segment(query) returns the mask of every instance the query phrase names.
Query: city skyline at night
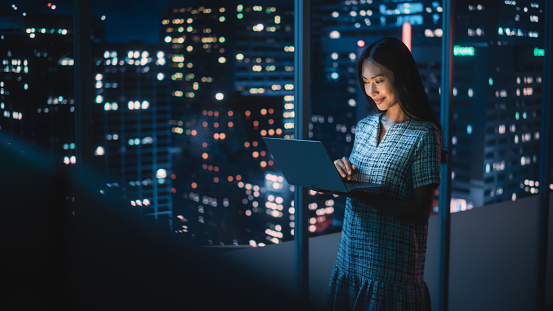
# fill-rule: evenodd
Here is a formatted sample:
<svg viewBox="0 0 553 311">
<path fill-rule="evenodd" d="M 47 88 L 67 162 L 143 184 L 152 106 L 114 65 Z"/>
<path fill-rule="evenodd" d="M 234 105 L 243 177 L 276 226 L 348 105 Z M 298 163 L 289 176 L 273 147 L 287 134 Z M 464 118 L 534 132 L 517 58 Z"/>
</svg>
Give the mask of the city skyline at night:
<svg viewBox="0 0 553 311">
<path fill-rule="evenodd" d="M 263 245 L 292 239 L 294 227 L 293 187 L 287 184 L 262 141 L 262 137 L 294 137 L 294 50 L 292 2 L 283 4 L 249 1 L 243 4 L 197 4 L 175 5 L 170 1 L 160 2 L 146 10 L 150 2 L 144 0 L 125 13 L 126 4 L 111 7 L 105 1 L 94 4 L 93 74 L 95 135 L 95 160 L 108 188 L 118 188 L 128 203 L 165 224 L 172 231 L 205 244 Z M 505 1 L 498 4 L 459 4 L 456 40 L 452 155 L 452 212 L 535 195 L 539 184 L 539 154 L 543 50 L 542 4 L 534 1 Z M 372 113 L 359 89 L 355 68 L 358 57 L 365 45 L 381 36 L 392 36 L 409 40 L 431 102 L 438 116 L 440 95 L 441 6 L 438 1 L 381 2 L 368 0 L 331 2 L 313 1 L 312 16 L 312 96 L 309 138 L 324 141 L 333 157 L 348 155 L 354 141 L 356 121 Z M 67 168 L 75 164 L 73 69 L 71 7 L 69 1 L 61 1 L 55 10 L 44 4 L 48 14 L 20 13 L 26 6 L 22 4 L 0 17 L 3 50 L 0 55 L 1 106 L 0 129 L 47 147 Z M 319 234 L 339 230 L 344 198 L 310 191 L 309 196 L 309 232 Z M 141 19 L 134 11 L 149 11 L 147 25 L 156 24 L 140 36 L 130 35 L 122 43 L 112 44 L 130 32 L 126 25 L 115 34 L 109 18 L 122 20 L 122 13 Z M 486 17 L 491 11 L 497 18 L 491 23 Z M 410 28 L 407 39 L 404 32 L 406 22 Z M 16 29 L 5 25 L 20 25 Z"/>
</svg>

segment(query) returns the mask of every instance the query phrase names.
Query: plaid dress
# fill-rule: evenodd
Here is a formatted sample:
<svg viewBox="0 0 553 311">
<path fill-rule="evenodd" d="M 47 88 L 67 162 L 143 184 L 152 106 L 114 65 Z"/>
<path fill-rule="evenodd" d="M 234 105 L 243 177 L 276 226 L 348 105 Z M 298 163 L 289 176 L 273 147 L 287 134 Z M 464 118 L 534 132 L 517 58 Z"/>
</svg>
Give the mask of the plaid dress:
<svg viewBox="0 0 553 311">
<path fill-rule="evenodd" d="M 387 215 L 361 202 L 348 198 L 338 253 L 329 284 L 327 306 L 332 310 L 431 310 L 430 296 L 424 277 L 428 222 L 418 225 Z M 427 185 L 440 183 L 439 169 L 440 165 L 441 136 L 437 127 L 429 122 L 410 120 L 390 127 L 378 145 L 381 113 L 363 119 L 358 123 L 354 145 L 349 161 L 359 169 L 355 179 L 388 185 L 380 194 L 390 199 L 403 200 L 413 199 L 413 189 Z"/>
</svg>

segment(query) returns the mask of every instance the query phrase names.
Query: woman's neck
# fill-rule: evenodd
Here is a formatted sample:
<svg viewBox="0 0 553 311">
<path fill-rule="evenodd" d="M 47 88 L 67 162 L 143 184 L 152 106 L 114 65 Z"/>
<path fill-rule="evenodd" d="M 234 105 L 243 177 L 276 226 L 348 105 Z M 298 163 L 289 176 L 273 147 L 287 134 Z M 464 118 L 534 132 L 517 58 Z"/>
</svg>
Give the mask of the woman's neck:
<svg viewBox="0 0 553 311">
<path fill-rule="evenodd" d="M 383 113 L 383 122 L 386 122 L 391 125 L 402 123 L 406 121 L 411 120 L 410 119 L 407 115 L 399 106 L 399 104 L 397 104 L 392 107 Z"/>
</svg>

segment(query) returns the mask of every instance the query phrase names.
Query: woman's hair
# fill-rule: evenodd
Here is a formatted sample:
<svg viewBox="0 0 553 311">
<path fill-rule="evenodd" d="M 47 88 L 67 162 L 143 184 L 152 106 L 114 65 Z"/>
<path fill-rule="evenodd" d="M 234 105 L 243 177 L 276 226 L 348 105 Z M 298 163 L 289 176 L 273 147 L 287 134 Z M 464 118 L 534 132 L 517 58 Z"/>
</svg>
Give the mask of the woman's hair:
<svg viewBox="0 0 553 311">
<path fill-rule="evenodd" d="M 393 72 L 395 89 L 398 97 L 400 106 L 405 113 L 411 118 L 418 120 L 429 121 L 435 124 L 441 131 L 441 127 L 431 107 L 417 67 L 413 57 L 409 50 L 401 40 L 389 37 L 385 37 L 367 46 L 361 55 L 357 64 L 357 70 L 359 83 L 368 102 L 376 111 L 380 111 L 371 97 L 366 93 L 362 76 L 363 62 L 370 60 L 384 66 Z"/>
</svg>

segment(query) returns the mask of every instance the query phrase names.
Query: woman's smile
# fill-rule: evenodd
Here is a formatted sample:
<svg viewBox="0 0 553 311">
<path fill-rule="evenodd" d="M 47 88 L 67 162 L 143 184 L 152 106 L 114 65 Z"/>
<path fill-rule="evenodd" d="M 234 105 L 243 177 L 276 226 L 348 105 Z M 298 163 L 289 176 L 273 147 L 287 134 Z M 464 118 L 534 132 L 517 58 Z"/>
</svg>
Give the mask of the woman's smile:
<svg viewBox="0 0 553 311">
<path fill-rule="evenodd" d="M 381 105 L 385 99 L 386 98 L 373 98 L 374 101 L 377 106 Z"/>
</svg>

